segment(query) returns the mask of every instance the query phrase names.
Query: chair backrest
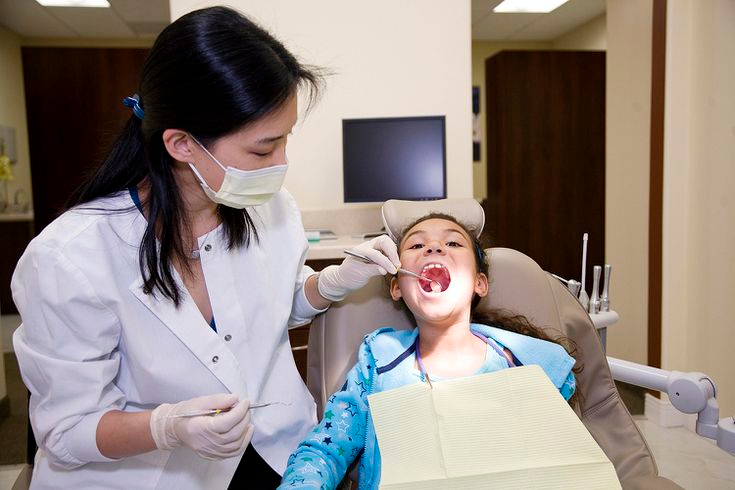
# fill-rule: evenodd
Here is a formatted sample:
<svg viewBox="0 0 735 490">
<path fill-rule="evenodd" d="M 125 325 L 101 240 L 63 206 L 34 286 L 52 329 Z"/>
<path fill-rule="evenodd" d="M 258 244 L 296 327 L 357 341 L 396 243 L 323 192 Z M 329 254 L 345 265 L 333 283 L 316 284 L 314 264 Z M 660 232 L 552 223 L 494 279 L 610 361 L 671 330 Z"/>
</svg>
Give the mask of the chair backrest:
<svg viewBox="0 0 735 490">
<path fill-rule="evenodd" d="M 518 251 L 502 248 L 487 249 L 490 261 L 490 292 L 477 307 L 481 309 L 503 309 L 524 315 L 535 325 L 548 329 L 553 336 L 563 335 L 574 341 L 578 349 L 577 360 L 584 368 L 577 376 L 581 403 L 577 409 L 580 418 L 614 465 L 624 488 L 679 488 L 673 483 L 657 476 L 657 469 L 647 444 L 620 398 L 609 370 L 599 337 L 589 317 L 578 301 L 561 283 L 545 272 L 531 259 Z M 398 329 L 414 327 L 408 316 L 388 295 L 386 279 L 376 277 L 366 287 L 333 306 L 313 321 L 309 337 L 307 384 L 317 402 L 318 413 L 322 413 L 327 398 L 342 386 L 347 371 L 355 364 L 357 351 L 364 335 L 382 326 L 390 326 Z"/>
</svg>

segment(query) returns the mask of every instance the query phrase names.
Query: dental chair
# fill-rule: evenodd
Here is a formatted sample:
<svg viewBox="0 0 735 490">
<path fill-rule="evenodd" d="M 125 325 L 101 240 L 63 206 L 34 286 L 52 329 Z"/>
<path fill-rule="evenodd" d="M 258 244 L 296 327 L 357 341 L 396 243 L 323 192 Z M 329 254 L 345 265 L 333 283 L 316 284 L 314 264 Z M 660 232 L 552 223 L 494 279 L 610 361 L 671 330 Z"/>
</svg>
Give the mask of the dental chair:
<svg viewBox="0 0 735 490">
<path fill-rule="evenodd" d="M 536 325 L 568 337 L 577 344 L 577 361 L 583 365 L 583 371 L 577 375 L 580 400 L 575 410 L 586 427 L 613 464 L 623 489 L 680 489 L 675 483 L 659 475 L 654 459 L 644 438 L 618 394 L 597 332 L 587 313 L 569 290 L 526 255 L 508 248 L 487 248 L 490 265 L 490 291 L 479 305 L 478 309 L 501 309 L 523 314 Z M 332 306 L 314 320 L 310 328 L 307 367 L 307 384 L 317 403 L 317 413 L 321 416 L 327 398 L 341 387 L 348 371 L 355 364 L 357 351 L 364 335 L 382 326 L 389 326 L 399 329 L 413 328 L 414 324 L 403 310 L 388 294 L 385 278 L 379 277 L 373 279 L 366 287 Z M 383 207 L 386 229 L 390 235 L 404 223 L 403 210 Z M 459 209 L 451 215 L 460 218 L 466 210 Z"/>
</svg>

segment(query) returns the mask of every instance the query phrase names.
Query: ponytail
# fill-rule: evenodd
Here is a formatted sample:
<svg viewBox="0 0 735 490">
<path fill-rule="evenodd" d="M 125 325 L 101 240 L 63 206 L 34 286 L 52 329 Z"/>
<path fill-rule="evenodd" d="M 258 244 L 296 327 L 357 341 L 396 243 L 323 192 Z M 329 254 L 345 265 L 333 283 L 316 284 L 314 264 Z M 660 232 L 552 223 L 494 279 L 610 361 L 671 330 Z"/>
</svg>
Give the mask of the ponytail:
<svg viewBox="0 0 735 490">
<path fill-rule="evenodd" d="M 85 204 L 98 198 L 106 196 L 139 183 L 147 176 L 147 170 L 144 161 L 145 145 L 140 119 L 131 115 L 121 132 L 116 139 L 102 164 L 98 167 L 84 183 L 72 193 L 65 205 L 65 210 L 81 204 Z"/>
</svg>

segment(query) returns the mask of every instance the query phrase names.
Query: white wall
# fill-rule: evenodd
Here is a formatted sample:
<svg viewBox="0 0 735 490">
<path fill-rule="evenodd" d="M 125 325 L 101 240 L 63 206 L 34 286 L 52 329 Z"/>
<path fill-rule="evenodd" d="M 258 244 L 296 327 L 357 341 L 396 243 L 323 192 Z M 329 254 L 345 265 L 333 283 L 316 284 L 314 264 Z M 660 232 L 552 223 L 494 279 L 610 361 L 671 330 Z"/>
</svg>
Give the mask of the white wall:
<svg viewBox="0 0 735 490">
<path fill-rule="evenodd" d="M 13 166 L 14 180 L 9 182 L 9 193 L 12 198 L 17 190 L 22 190 L 25 194 L 26 201 L 31 203 L 31 181 L 25 100 L 21 52 L 21 38 L 0 26 L 0 65 L 2 72 L 0 79 L 0 125 L 15 127 L 17 158 L 17 163 Z"/>
<path fill-rule="evenodd" d="M 250 16 L 271 32 L 304 62 L 322 66 L 336 73 L 329 78 L 325 95 L 303 124 L 297 125 L 289 144 L 290 169 L 285 183 L 303 210 L 343 208 L 342 173 L 341 119 L 346 118 L 423 115 L 446 115 L 448 175 L 447 189 L 448 197 L 472 197 L 471 57 L 470 0 L 376 0 L 368 3 L 339 0 L 231 0 L 228 4 Z M 219 3 L 215 1 L 188 0 L 170 0 L 172 20 L 196 8 Z"/>
<path fill-rule="evenodd" d="M 607 44 L 607 34 L 606 15 L 603 14 L 592 19 L 586 23 L 560 36 L 552 42 L 552 48 L 559 50 L 587 50 L 602 51 L 606 50 Z"/>
<path fill-rule="evenodd" d="M 607 0 L 606 126 L 606 232 L 605 245 L 606 263 L 612 264 L 611 292 L 611 305 L 620 315 L 621 321 L 608 330 L 608 354 L 643 364 L 647 362 L 648 254 L 648 230 L 650 143 L 652 0 Z"/>
<path fill-rule="evenodd" d="M 153 44 L 155 38 L 132 38 L 128 39 L 122 38 L 90 38 L 86 37 L 74 38 L 27 38 L 23 37 L 21 41 L 22 46 L 43 47 L 64 47 L 97 48 L 150 48 Z"/>
<path fill-rule="evenodd" d="M 721 417 L 735 413 L 735 385 L 732 348 L 735 343 L 735 322 L 730 311 L 735 293 L 735 200 L 733 193 L 735 178 L 735 62 L 731 48 L 735 45 L 735 3 L 731 0 L 669 0 L 667 10 L 667 42 L 664 171 L 662 328 L 662 366 L 667 369 L 700 371 L 708 374 L 718 383 Z"/>
</svg>

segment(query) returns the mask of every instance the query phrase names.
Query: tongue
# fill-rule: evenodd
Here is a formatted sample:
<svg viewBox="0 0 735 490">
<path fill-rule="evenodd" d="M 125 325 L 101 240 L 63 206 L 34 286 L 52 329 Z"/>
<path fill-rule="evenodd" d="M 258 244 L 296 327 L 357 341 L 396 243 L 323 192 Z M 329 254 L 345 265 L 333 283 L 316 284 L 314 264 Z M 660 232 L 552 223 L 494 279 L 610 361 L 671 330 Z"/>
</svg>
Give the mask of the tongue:
<svg viewBox="0 0 735 490">
<path fill-rule="evenodd" d="M 437 293 L 443 290 L 441 284 L 425 278 L 419 280 L 422 289 L 427 292 L 432 292 Z"/>
</svg>

